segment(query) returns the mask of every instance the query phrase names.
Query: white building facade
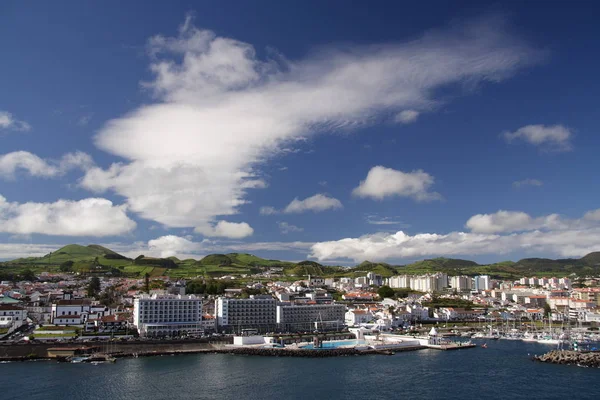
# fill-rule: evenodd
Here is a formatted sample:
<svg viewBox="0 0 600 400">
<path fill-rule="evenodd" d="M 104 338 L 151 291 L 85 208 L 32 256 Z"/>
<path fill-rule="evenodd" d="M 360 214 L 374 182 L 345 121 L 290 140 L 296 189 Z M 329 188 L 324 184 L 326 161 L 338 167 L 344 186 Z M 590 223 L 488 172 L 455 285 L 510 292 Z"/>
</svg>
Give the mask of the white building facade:
<svg viewBox="0 0 600 400">
<path fill-rule="evenodd" d="M 0 329 L 6 329 L 6 334 L 11 333 L 26 323 L 27 317 L 27 310 L 17 306 L 13 305 L 4 304 L 0 304 Z"/>
<path fill-rule="evenodd" d="M 270 296 L 256 296 L 246 299 L 218 297 L 215 304 L 215 309 L 217 329 L 221 331 L 232 332 L 239 332 L 243 329 L 255 329 L 261 332 L 272 332 L 277 329 L 276 314 L 276 299 Z"/>
<path fill-rule="evenodd" d="M 201 299 L 193 295 L 149 295 L 145 294 L 134 299 L 134 324 L 137 328 L 141 337 L 153 337 L 176 336 L 191 334 L 197 334 L 202 332 L 202 304 Z"/>
</svg>

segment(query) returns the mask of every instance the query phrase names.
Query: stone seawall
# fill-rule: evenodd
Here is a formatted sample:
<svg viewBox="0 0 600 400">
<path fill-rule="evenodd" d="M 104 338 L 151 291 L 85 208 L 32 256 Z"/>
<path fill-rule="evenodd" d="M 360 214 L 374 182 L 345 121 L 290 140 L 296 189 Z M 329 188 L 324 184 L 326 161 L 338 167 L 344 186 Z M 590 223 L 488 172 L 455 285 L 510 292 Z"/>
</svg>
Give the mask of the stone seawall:
<svg viewBox="0 0 600 400">
<path fill-rule="evenodd" d="M 534 356 L 534 361 L 557 364 L 575 365 L 589 367 L 600 367 L 600 352 L 580 352 L 565 350 L 554 350 L 540 356 Z"/>
<path fill-rule="evenodd" d="M 98 347 L 100 352 L 113 353 L 124 353 L 129 354 L 159 352 L 163 353 L 176 352 L 187 352 L 203 350 L 213 350 L 223 345 L 230 343 L 230 341 L 215 342 L 217 341 L 174 341 L 141 341 L 119 342 L 70 342 L 48 343 L 30 343 L 6 345 L 7 344 L 0 345 L 0 360 L 6 360 L 28 358 L 45 358 L 48 356 L 47 349 L 54 347 L 74 347 L 89 346 Z"/>
</svg>

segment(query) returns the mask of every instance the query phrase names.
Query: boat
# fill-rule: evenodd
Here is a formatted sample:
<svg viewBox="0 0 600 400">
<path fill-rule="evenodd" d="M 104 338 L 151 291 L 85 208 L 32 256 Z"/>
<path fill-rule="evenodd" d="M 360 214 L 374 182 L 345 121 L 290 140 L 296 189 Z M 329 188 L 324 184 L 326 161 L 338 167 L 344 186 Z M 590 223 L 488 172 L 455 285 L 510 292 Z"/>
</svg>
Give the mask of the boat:
<svg viewBox="0 0 600 400">
<path fill-rule="evenodd" d="M 483 348 L 487 348 L 487 343 L 485 343 L 480 346 Z"/>
<path fill-rule="evenodd" d="M 81 363 L 85 362 L 89 360 L 89 357 L 88 357 L 82 356 L 84 357 L 72 357 L 68 359 L 69 362 L 74 363 Z"/>
</svg>

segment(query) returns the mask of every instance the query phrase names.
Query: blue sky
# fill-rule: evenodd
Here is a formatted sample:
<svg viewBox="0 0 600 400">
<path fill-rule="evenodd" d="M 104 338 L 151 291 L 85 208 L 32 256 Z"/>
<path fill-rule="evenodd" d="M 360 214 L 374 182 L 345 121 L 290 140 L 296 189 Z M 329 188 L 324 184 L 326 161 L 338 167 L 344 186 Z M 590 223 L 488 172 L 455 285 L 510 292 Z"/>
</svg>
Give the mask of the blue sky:
<svg viewBox="0 0 600 400">
<path fill-rule="evenodd" d="M 0 5 L 0 218 L 0 259 L 44 254 L 65 243 L 101 243 L 129 255 L 197 257 L 214 252 L 249 252 L 266 257 L 299 260 L 309 258 L 328 263 L 352 264 L 366 259 L 402 263 L 438 256 L 462 257 L 487 262 L 526 257 L 578 257 L 600 248 L 600 213 L 597 198 L 597 103 L 599 59 L 592 51 L 599 33 L 593 17 L 594 5 L 588 2 L 510 3 L 457 2 L 381 3 L 348 8 L 347 2 L 267 2 L 107 2 L 38 4 L 8 1 Z"/>
</svg>

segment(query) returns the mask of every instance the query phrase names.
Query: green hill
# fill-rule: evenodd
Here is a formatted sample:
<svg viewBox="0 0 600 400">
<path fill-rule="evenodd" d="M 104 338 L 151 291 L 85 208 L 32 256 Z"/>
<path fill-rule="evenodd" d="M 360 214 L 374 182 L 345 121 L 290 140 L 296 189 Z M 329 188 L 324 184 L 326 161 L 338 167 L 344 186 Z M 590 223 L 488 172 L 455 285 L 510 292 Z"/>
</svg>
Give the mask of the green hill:
<svg viewBox="0 0 600 400">
<path fill-rule="evenodd" d="M 152 276 L 167 275 L 177 278 L 184 278 L 200 276 L 211 277 L 226 275 L 246 275 L 260 272 L 274 267 L 283 268 L 283 275 L 291 279 L 308 275 L 326 277 L 355 277 L 371 272 L 387 277 L 399 274 L 423 274 L 437 272 L 444 272 L 450 275 L 472 275 L 486 274 L 495 278 L 514 279 L 523 276 L 566 276 L 574 273 L 581 276 L 600 275 L 600 252 L 593 252 L 579 259 L 526 258 L 516 262 L 506 261 L 482 266 L 474 261 L 442 257 L 422 260 L 406 265 L 392 265 L 387 263 L 365 261 L 353 267 L 326 266 L 312 260 L 293 262 L 267 259 L 246 253 L 210 254 L 199 260 L 191 259 L 181 260 L 174 256 L 166 258 L 157 258 L 141 256 L 131 259 L 100 245 L 92 244 L 87 246 L 69 244 L 41 257 L 28 257 L 0 263 L 0 273 L 17 273 L 29 268 L 39 271 L 67 271 L 140 277 L 148 274 Z"/>
<path fill-rule="evenodd" d="M 595 266 L 600 265 L 600 252 L 594 252 L 590 253 L 578 260 L 578 264 L 590 266 Z"/>
<path fill-rule="evenodd" d="M 212 254 L 206 256 L 199 261 L 198 262 L 199 265 L 220 265 L 227 266 L 233 264 L 233 260 L 229 257 L 227 255 L 221 254 Z"/>
<path fill-rule="evenodd" d="M 376 274 L 381 275 L 385 277 L 393 276 L 398 274 L 397 268 L 390 265 L 386 263 L 374 263 L 369 261 L 365 261 L 357 266 L 349 269 L 348 270 L 351 274 L 357 276 L 365 273 L 372 272 Z"/>
<path fill-rule="evenodd" d="M 76 244 L 71 244 L 63 247 L 42 257 L 32 257 L 13 260 L 12 263 L 23 264 L 61 264 L 67 261 L 71 261 L 75 262 L 82 261 L 92 261 L 98 258 L 102 258 L 106 256 L 123 259 L 127 259 L 127 258 L 113 251 L 98 245 L 94 245 L 84 246 Z"/>
</svg>

